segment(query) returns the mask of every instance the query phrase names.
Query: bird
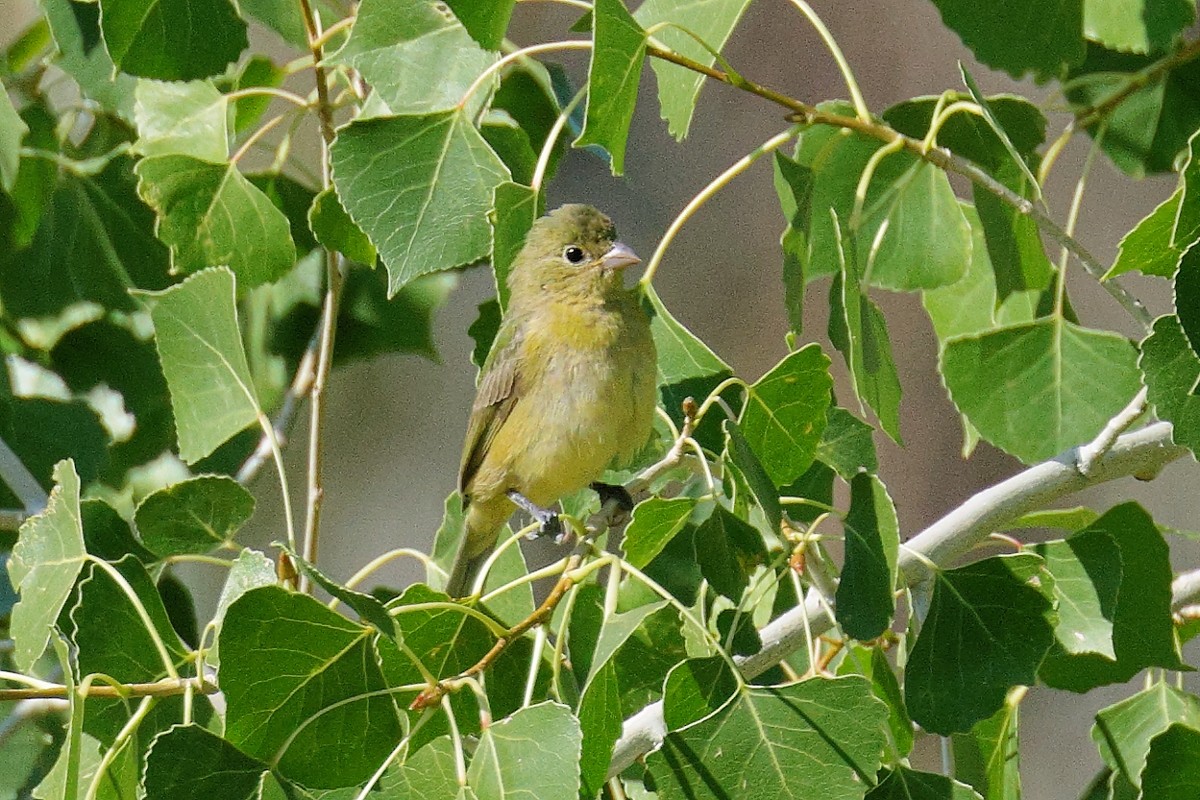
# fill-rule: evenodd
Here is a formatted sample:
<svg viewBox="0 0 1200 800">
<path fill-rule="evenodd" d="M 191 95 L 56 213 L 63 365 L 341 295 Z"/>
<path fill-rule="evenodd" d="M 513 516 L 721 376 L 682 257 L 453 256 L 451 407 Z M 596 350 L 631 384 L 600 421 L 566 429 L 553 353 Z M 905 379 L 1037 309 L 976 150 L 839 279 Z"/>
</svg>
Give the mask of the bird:
<svg viewBox="0 0 1200 800">
<path fill-rule="evenodd" d="M 458 488 L 464 507 L 464 535 L 446 584 L 447 595 L 463 598 L 473 585 L 479 568 L 495 545 L 499 531 L 519 505 L 539 522 L 542 532 L 562 531 L 551 506 L 563 497 L 590 485 L 605 496 L 604 489 L 624 490 L 596 483 L 608 465 L 626 465 L 649 440 L 657 399 L 656 352 L 648 318 L 639 301 L 639 291 L 624 288 L 623 270 L 641 262 L 631 248 L 617 240 L 614 223 L 595 207 L 568 203 L 535 220 L 507 278 L 511 298 L 480 374 L 460 462 Z"/>
</svg>

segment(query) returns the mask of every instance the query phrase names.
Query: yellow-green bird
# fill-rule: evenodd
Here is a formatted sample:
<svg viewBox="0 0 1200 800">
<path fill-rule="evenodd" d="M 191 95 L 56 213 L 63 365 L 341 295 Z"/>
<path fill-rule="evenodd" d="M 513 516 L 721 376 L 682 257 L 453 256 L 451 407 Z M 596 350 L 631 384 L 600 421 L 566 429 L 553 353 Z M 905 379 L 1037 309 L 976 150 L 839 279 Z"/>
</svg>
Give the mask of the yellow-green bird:
<svg viewBox="0 0 1200 800">
<path fill-rule="evenodd" d="M 534 222 L 508 277 L 511 300 L 481 373 L 461 459 L 458 485 L 465 507 L 465 536 L 447 583 L 447 592 L 456 598 L 470 591 L 477 569 L 495 544 L 498 532 L 519 504 L 547 527 L 558 521 L 548 506 L 597 480 L 609 464 L 627 462 L 649 438 L 656 401 L 656 355 L 648 320 L 634 292 L 624 288 L 622 271 L 640 261 L 630 248 L 617 241 L 611 219 L 591 206 L 572 204 L 561 207 Z"/>
</svg>

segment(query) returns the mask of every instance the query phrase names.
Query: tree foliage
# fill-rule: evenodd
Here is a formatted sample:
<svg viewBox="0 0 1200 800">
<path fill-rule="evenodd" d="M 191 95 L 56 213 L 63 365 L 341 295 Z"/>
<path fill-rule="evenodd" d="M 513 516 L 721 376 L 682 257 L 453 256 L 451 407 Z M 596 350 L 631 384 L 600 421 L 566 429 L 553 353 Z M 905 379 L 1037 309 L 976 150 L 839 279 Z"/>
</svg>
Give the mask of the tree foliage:
<svg viewBox="0 0 1200 800">
<path fill-rule="evenodd" d="M 515 2 L 363 0 L 358 5 L 307 0 L 41 0 L 41 15 L 0 58 L 0 506 L 0 619 L 8 644 L 0 649 L 0 797 L 314 798 L 820 797 L 841 800 L 1019 798 L 1019 709 L 1029 685 L 1083 693 L 1150 671 L 1145 688 L 1097 714 L 1094 798 L 1193 798 L 1200 767 L 1200 701 L 1166 676 L 1189 669 L 1180 648 L 1195 633 L 1200 575 L 1173 576 L 1167 532 L 1138 504 L 1055 512 L 1053 502 L 1094 483 L 1156 471 L 1200 446 L 1200 49 L 1193 1 L 1016 0 L 999 4 L 933 0 L 944 21 L 987 67 L 1051 83 L 1066 108 L 981 91 L 987 76 L 885 109 L 867 108 L 832 35 L 823 36 L 847 83 L 850 100 L 788 97 L 739 72 L 722 54 L 750 0 L 560 0 L 581 12 L 572 37 L 519 49 L 505 39 Z M 419 585 L 372 586 L 374 563 L 350 580 L 323 574 L 318 562 L 324 391 L 343 363 L 393 353 L 435 355 L 430 320 L 467 266 L 494 270 L 498 293 L 470 328 L 481 364 L 507 300 L 504 278 L 569 146 L 621 173 L 645 65 L 652 64 L 667 129 L 683 141 L 706 83 L 722 82 L 786 109 L 789 125 L 708 185 L 665 235 L 639 286 L 657 346 L 663 421 L 633 471 L 611 474 L 640 500 L 618 538 L 616 504 L 586 491 L 563 502 L 582 542 L 553 569 L 531 572 L 511 531 L 470 599 L 441 592 L 463 514 L 452 494 Z M 787 353 L 763 376 L 742 376 L 675 319 L 652 288 L 662 254 L 699 204 L 769 154 L 782 212 L 780 303 L 788 310 Z M 937 341 L 941 379 L 961 418 L 965 453 L 986 440 L 1029 466 L 923 532 L 902 531 L 877 460 L 876 430 L 901 443 L 905 408 L 879 289 L 919 294 Z M 1087 215 L 1058 222 L 1042 194 L 1063 144 L 1084 132 L 1094 158 L 1107 158 L 1131 178 L 1176 172 L 1178 187 L 1124 237 L 1114 264 L 1098 262 L 1071 234 Z M 238 533 L 254 512 L 253 476 L 282 466 L 282 434 L 304 401 L 313 405 L 310 501 L 293 510 L 287 474 L 276 471 L 287 522 L 267 552 L 242 546 Z M 1129 312 L 1133 338 L 1077 316 L 1065 277 L 1081 267 Z M 199 559 L 227 572 L 214 615 L 199 619 L 176 565 Z M 1172 283 L 1174 311 L 1153 321 L 1119 281 L 1129 271 Z M 806 339 L 802 306 L 809 291 L 827 294 L 834 359 Z M 918 736 L 947 736 L 947 775 L 915 770 L 907 759 Z M 293 53 L 281 62 L 249 47 L 251 24 L 274 32 Z M 551 59 L 558 50 L 588 50 L 589 70 L 575 79 Z M 974 547 L 997 532 L 1018 552 L 979 554 Z M 321 143 L 316 164 L 292 152 L 298 136 Z M 831 375 L 841 370 L 851 390 L 835 398 Z M 548 596 L 529 587 L 546 574 L 557 578 Z M 1059 531 L 1030 544 L 1030 528 Z M 806 2 L 792 5 L 825 31 Z"/>
</svg>

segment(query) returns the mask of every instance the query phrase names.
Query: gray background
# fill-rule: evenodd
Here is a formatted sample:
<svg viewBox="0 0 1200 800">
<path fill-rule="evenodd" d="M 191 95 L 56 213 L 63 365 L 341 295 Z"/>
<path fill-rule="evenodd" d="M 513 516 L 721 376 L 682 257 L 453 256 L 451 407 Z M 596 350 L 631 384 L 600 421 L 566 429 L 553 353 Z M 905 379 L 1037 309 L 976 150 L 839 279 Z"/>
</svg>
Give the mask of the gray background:
<svg viewBox="0 0 1200 800">
<path fill-rule="evenodd" d="M 428 550 L 453 483 L 475 380 L 466 328 L 491 290 L 490 274 L 477 268 L 467 272 L 435 325 L 440 364 L 414 357 L 388 357 L 338 371 L 330 388 L 325 475 L 326 495 L 320 564 L 334 577 L 345 579 L 375 554 L 404 544 Z M 746 378 L 753 380 L 785 354 L 778 239 L 783 222 L 771 183 L 770 160 L 765 158 L 709 202 L 689 223 L 666 256 L 655 283 L 667 307 Z M 615 218 L 624 240 L 647 258 L 676 213 L 715 175 L 785 125 L 779 107 L 719 84 L 704 87 L 689 139 L 678 145 L 659 119 L 653 75 L 645 70 L 623 178 L 613 178 L 601 162 L 576 151 L 549 187 L 549 206 L 568 201 L 593 202 Z M 979 489 L 1019 470 L 1019 463 L 983 444 L 969 462 L 959 458 L 960 427 L 936 372 L 936 344 L 916 295 L 875 293 L 888 318 L 904 391 L 902 430 L 908 448 L 901 449 L 879 434 L 880 471 L 896 502 L 904 538 L 910 537 Z M 905 98 L 961 87 L 957 63 L 962 58 L 988 93 L 1014 90 L 1043 103 L 1055 136 L 1067 120 L 1061 98 L 1027 81 L 1020 84 L 978 65 L 927 0 L 887 0 L 880 2 L 816 0 L 813 4 L 837 39 L 855 71 L 869 106 L 876 113 Z M 1130 688 L 1114 687 L 1079 697 L 1035 687 L 1022 705 L 1022 761 L 1028 798 L 1075 798 L 1101 763 L 1088 733 L 1094 711 L 1129 694 Z M 793 5 L 782 0 L 755 0 L 725 52 L 730 62 L 749 78 L 811 102 L 847 96 L 840 74 L 819 39 Z M 1084 198 L 1078 238 L 1104 262 L 1112 260 L 1120 236 L 1172 191 L 1174 177 L 1133 182 L 1099 158 Z M 1067 501 L 1103 508 L 1131 497 L 1146 503 L 1162 524 L 1196 528 L 1195 466 L 1186 458 L 1149 485 L 1126 480 Z M 519 45 L 564 38 L 577 13 L 551 3 L 519 3 L 510 37 Z M 1136 333 L 1123 313 L 1074 263 L 1070 266 L 1072 298 L 1085 324 Z M 1077 137 L 1054 171 L 1048 193 L 1054 218 L 1062 221 L 1090 139 Z M 269 468 L 258 479 L 259 508 L 246 541 L 264 543 L 282 537 L 280 502 Z M 833 356 L 839 397 L 850 398 L 842 362 L 824 339 L 827 287 L 819 283 L 808 295 L 805 338 L 820 341 Z M 15 36 L 36 11 L 32 0 L 0 0 L 0 44 Z M 303 507 L 305 420 L 302 412 L 287 459 L 297 510 Z M 1170 309 L 1166 284 L 1135 277 L 1128 282 L 1157 315 Z M 204 614 L 220 576 L 200 566 L 187 572 Z M 381 581 L 399 586 L 421 575 L 409 562 L 381 572 Z M 1172 540 L 1177 569 L 1197 564 L 1197 547 Z M 914 758 L 919 767 L 937 768 L 937 742 L 929 736 Z M 577 80 L 583 80 L 587 57 L 568 53 L 563 59 Z M 285 57 L 276 37 L 259 31 L 252 43 Z M 308 130 L 305 157 L 314 157 L 315 130 Z M 297 82 L 291 88 L 306 94 L 311 87 Z"/>
</svg>

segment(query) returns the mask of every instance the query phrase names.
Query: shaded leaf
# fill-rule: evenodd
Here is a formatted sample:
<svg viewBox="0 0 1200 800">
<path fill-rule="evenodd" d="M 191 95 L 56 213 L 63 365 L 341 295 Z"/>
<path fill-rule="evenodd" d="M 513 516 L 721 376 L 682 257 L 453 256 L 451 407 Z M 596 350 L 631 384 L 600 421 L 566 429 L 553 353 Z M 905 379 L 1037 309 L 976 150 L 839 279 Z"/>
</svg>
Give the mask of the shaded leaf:
<svg viewBox="0 0 1200 800">
<path fill-rule="evenodd" d="M 58 52 L 54 62 L 77 81 L 83 94 L 128 121 L 133 120 L 135 78 L 118 70 L 101 40 L 99 3 L 83 3 L 72 0 L 40 0 L 39 4 L 45 14 Z"/>
<path fill-rule="evenodd" d="M 0 189 L 6 192 L 12 190 L 17 177 L 20 147 L 25 135 L 29 133 L 29 127 L 19 115 L 13 105 L 7 91 L 0 91 Z"/>
<path fill-rule="evenodd" d="M 224 800 L 260 800 L 259 786 L 267 765 L 246 755 L 216 734 L 196 725 L 178 725 L 154 738 L 146 755 L 146 770 L 143 784 L 147 800 L 184 800 L 220 797 Z"/>
<path fill-rule="evenodd" d="M 189 553 L 205 553 L 215 548 L 232 545 L 232 537 L 254 512 L 255 498 L 231 477 L 215 475 L 201 475 L 162 488 L 146 496 L 138 505 L 134 518 L 140 538 L 147 547 L 161 557 Z"/>
<path fill-rule="evenodd" d="M 719 504 L 708 517 L 696 529 L 693 537 L 698 561 L 701 573 L 713 589 L 736 603 L 740 600 L 753 572 L 767 559 L 767 551 L 761 535 L 755 528 Z"/>
<path fill-rule="evenodd" d="M 828 411 L 828 422 L 816 450 L 816 458 L 834 469 L 843 480 L 849 481 L 861 470 L 872 473 L 877 471 L 878 466 L 873 437 L 874 429 L 843 408 L 831 406 Z"/>
<path fill-rule="evenodd" d="M 349 259 L 374 268 L 377 253 L 367 236 L 349 217 L 332 189 L 327 188 L 316 196 L 308 213 L 308 222 L 314 236 L 319 243 L 326 248 L 340 252 Z"/>
<path fill-rule="evenodd" d="M 711 714 L 727 703 L 739 689 L 739 683 L 725 658 L 717 655 L 705 658 L 690 658 L 673 667 L 664 685 L 663 716 L 668 730 L 678 730 Z"/>
<path fill-rule="evenodd" d="M 987 800 L 1021 800 L 1020 757 L 1018 737 L 1019 725 L 1019 700 L 1010 693 L 1004 704 L 994 715 L 977 723 L 969 732 L 952 734 L 951 746 L 954 757 L 954 778 L 971 785 Z"/>
<path fill-rule="evenodd" d="M 490 219 L 492 228 L 492 264 L 500 310 L 506 308 L 509 296 L 508 277 L 515 259 L 523 246 L 528 233 L 540 213 L 544 200 L 536 190 L 518 183 L 506 182 L 496 186 Z"/>
<path fill-rule="evenodd" d="M 1189 726 L 1177 723 L 1153 738 L 1141 776 L 1143 797 L 1158 800 L 1187 800 L 1194 795 L 1196 786 L 1200 785 L 1200 722 Z"/>
<path fill-rule="evenodd" d="M 309 596 L 293 594 L 274 586 L 250 590 L 229 606 L 221 632 L 221 686 L 227 702 L 226 738 L 250 757 L 271 761 L 284 776 L 315 788 L 333 788 L 364 781 L 388 755 L 403 734 L 392 698 L 382 691 L 387 688 L 373 647 L 374 629 L 348 621 Z M 262 675 L 276 676 L 272 681 L 262 682 Z"/>
<path fill-rule="evenodd" d="M 912 718 L 925 729 L 944 735 L 968 729 L 1000 708 L 1009 687 L 1033 684 L 1038 667 L 1053 639 L 1051 603 L 1031 583 L 1041 567 L 1041 559 L 1031 555 L 1012 555 L 992 558 L 937 574 L 929 609 L 908 660 L 905 676 L 905 695 Z M 1006 598 L 1003 604 L 994 603 L 997 596 Z"/>
<path fill-rule="evenodd" d="M 117 67 L 128 74 L 168 81 L 183 81 L 220 74 L 230 62 L 236 61 L 248 44 L 246 25 L 231 0 L 103 0 L 100 21 L 106 47 Z"/>
<path fill-rule="evenodd" d="M 488 3 L 479 3 L 472 0 L 447 0 L 447 3 L 466 29 L 481 46 L 493 50 L 498 49 L 507 29 L 509 20 L 516 0 L 494 0 Z"/>
<path fill-rule="evenodd" d="M 1077 64 L 1084 59 L 1083 20 L 1083 0 L 1019 0 L 983 7 L 969 0 L 933 0 L 941 14 L 943 23 L 958 34 L 979 60 L 991 67 L 1005 71 L 1017 79 L 1030 72 L 1047 77 L 1057 75 L 1062 67 Z"/>
<path fill-rule="evenodd" d="M 836 594 L 835 606 L 838 623 L 846 634 L 860 640 L 871 640 L 881 635 L 890 625 L 895 612 L 893 588 L 896 583 L 896 565 L 899 547 L 899 525 L 891 499 L 882 481 L 874 475 L 859 472 L 850 482 L 850 507 L 843 524 L 845 539 L 845 561 Z"/>
<path fill-rule="evenodd" d="M 726 435 L 726 457 L 740 473 L 750 493 L 763 512 L 772 531 L 778 531 L 782 520 L 782 512 L 778 492 L 735 421 L 726 419 L 722 424 Z"/>
<path fill-rule="evenodd" d="M 917 771 L 901 765 L 887 771 L 876 786 L 865 794 L 865 800 L 979 800 L 980 796 L 970 787 L 939 774 Z"/>
<path fill-rule="evenodd" d="M 847 647 L 846 656 L 838 667 L 837 675 L 858 674 L 870 681 L 873 695 L 888 706 L 887 726 L 896 753 L 904 757 L 912 750 L 914 742 L 914 727 L 907 710 L 897 677 L 882 647 L 851 643 Z"/>
</svg>

